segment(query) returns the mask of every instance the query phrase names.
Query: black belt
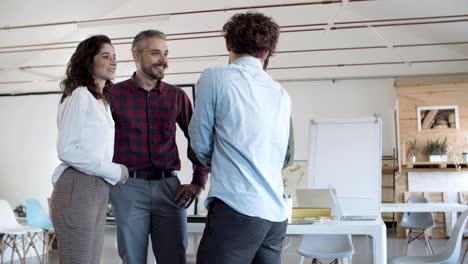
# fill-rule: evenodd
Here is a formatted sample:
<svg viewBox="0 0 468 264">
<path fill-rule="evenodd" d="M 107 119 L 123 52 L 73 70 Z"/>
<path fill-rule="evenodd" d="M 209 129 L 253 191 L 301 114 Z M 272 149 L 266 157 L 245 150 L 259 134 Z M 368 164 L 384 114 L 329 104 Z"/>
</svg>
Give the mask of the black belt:
<svg viewBox="0 0 468 264">
<path fill-rule="evenodd" d="M 130 172 L 130 177 L 135 178 L 149 180 L 160 180 L 165 178 L 177 176 L 177 171 L 173 170 L 154 170 L 150 171 L 135 171 L 131 173 Z"/>
</svg>

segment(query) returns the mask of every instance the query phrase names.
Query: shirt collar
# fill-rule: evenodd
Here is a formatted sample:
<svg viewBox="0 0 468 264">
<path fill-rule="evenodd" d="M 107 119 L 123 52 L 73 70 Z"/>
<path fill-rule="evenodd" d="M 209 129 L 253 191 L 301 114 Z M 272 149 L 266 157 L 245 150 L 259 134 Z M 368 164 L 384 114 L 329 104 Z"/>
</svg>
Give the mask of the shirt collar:
<svg viewBox="0 0 468 264">
<path fill-rule="evenodd" d="M 156 92 L 160 94 L 162 94 L 166 93 L 167 89 L 166 85 L 161 79 L 156 85 L 150 92 Z M 131 85 L 131 90 L 132 92 L 136 92 L 139 89 L 146 91 L 146 90 L 139 86 L 138 82 L 136 80 L 136 72 L 134 72 L 131 78 L 131 80 L 133 83 L 132 87 Z"/>
<path fill-rule="evenodd" d="M 257 58 L 250 56 L 245 56 L 237 59 L 233 62 L 231 63 L 233 64 L 252 67 L 257 68 L 263 71 L 263 66 L 258 58 Z"/>
</svg>

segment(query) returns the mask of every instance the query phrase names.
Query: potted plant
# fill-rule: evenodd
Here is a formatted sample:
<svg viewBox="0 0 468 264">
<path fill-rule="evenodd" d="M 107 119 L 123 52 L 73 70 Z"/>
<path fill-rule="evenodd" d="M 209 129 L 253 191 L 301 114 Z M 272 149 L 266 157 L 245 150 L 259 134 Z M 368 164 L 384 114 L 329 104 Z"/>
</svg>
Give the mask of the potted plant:
<svg viewBox="0 0 468 264">
<path fill-rule="evenodd" d="M 409 140 L 407 143 L 408 148 L 407 152 L 411 162 L 414 163 L 416 162 L 416 156 L 418 152 L 417 146 L 416 139 L 412 139 L 414 140 Z"/>
<path fill-rule="evenodd" d="M 26 207 L 23 205 L 19 205 L 13 210 L 17 217 L 26 217 Z"/>
<path fill-rule="evenodd" d="M 447 156 L 448 148 L 447 139 L 446 137 L 442 140 L 438 139 L 434 140 L 429 139 L 427 140 L 427 144 L 424 151 L 426 155 L 430 156 L 429 157 L 430 162 L 447 162 Z"/>
<path fill-rule="evenodd" d="M 462 153 L 463 159 L 463 161 L 466 163 L 468 163 L 468 152 L 464 152 Z"/>
</svg>

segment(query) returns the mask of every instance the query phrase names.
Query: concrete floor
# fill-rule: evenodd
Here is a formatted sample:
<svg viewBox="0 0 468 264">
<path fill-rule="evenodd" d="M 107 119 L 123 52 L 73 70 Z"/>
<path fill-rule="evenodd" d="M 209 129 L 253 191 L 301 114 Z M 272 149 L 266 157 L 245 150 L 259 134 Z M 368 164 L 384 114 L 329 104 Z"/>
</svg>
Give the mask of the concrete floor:
<svg viewBox="0 0 468 264">
<path fill-rule="evenodd" d="M 116 249 L 116 233 L 115 226 L 107 226 L 105 234 L 105 238 L 102 258 L 100 263 L 107 264 L 112 264 L 121 263 L 121 262 Z M 353 242 L 356 252 L 353 258 L 353 264 L 372 264 L 372 260 L 371 239 L 366 236 L 353 236 Z M 300 236 L 289 236 L 285 241 L 285 249 L 283 250 L 282 261 L 283 264 L 293 264 L 300 263 L 300 257 L 297 253 L 296 250 L 301 238 Z M 387 234 L 387 259 L 389 264 L 391 263 L 391 260 L 401 255 L 404 246 L 405 240 L 396 238 L 395 231 L 391 229 L 388 229 Z M 427 254 L 424 244 L 417 241 L 409 245 L 408 255 L 423 255 Z M 199 238 L 191 236 L 189 239 L 189 246 L 187 250 L 188 256 L 187 254 L 188 263 L 195 263 L 196 242 Z M 443 239 L 432 239 L 432 242 L 435 252 L 439 252 L 444 246 L 447 240 Z M 58 255 L 56 251 L 51 251 L 49 261 L 52 264 L 58 263 Z M 35 264 L 40 262 L 35 258 L 30 258 L 26 260 L 28 264 Z M 464 264 L 468 264 L 468 256 L 464 263 Z M 306 259 L 305 263 L 310 263 L 310 259 Z M 464 244 L 468 243 L 467 239 L 465 239 Z M 154 262 L 149 261 L 148 263 L 154 264 Z M 15 261 L 14 263 L 19 263 L 19 261 Z"/>
</svg>

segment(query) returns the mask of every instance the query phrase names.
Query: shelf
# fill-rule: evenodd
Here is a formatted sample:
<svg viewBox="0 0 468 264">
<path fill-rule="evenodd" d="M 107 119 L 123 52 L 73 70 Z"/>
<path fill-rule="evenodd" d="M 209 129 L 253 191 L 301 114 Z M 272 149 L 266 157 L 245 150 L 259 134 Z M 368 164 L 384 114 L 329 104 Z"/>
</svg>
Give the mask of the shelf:
<svg viewBox="0 0 468 264">
<path fill-rule="evenodd" d="M 404 171 L 413 172 L 452 172 L 468 172 L 468 169 L 466 168 L 462 168 L 458 169 L 454 168 L 403 168 Z"/>
<path fill-rule="evenodd" d="M 420 169 L 418 168 L 425 169 L 442 169 L 449 168 L 456 169 L 456 164 L 454 163 L 440 162 L 418 162 L 414 163 L 411 163 L 403 164 L 406 168 L 411 169 Z M 468 163 L 461 163 L 457 165 L 461 168 L 467 168 Z"/>
<path fill-rule="evenodd" d="M 382 202 L 387 203 L 393 203 L 395 198 L 395 174 L 397 171 L 397 160 L 395 156 L 382 156 L 381 183 L 381 198 Z M 383 213 L 382 218 L 387 222 L 395 222 L 395 213 Z"/>
</svg>

